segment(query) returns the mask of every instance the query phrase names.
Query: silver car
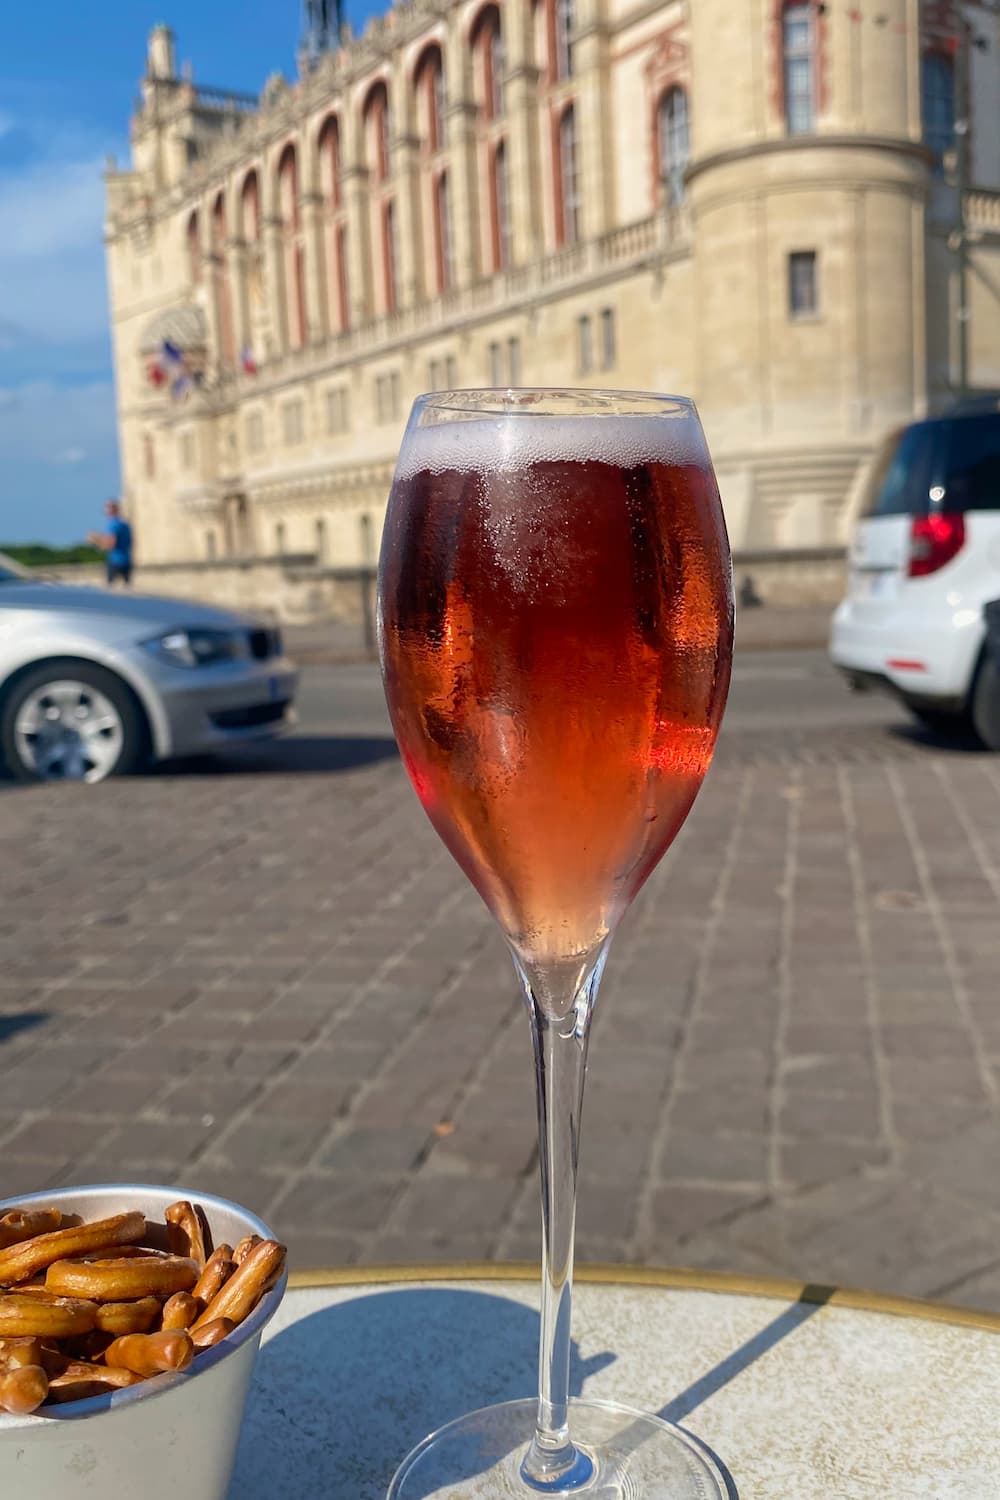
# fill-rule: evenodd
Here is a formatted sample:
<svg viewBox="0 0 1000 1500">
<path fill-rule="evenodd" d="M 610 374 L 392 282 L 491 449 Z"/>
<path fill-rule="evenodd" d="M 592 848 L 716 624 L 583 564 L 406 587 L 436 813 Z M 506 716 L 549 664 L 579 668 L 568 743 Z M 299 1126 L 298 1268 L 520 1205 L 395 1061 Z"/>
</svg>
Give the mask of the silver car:
<svg viewBox="0 0 1000 1500">
<path fill-rule="evenodd" d="M 0 762 L 17 780 L 101 780 L 114 773 L 133 770 L 150 760 L 203 754 L 279 732 L 289 719 L 298 675 L 285 655 L 280 634 L 274 627 L 225 611 L 188 602 L 38 581 L 0 556 Z"/>
</svg>

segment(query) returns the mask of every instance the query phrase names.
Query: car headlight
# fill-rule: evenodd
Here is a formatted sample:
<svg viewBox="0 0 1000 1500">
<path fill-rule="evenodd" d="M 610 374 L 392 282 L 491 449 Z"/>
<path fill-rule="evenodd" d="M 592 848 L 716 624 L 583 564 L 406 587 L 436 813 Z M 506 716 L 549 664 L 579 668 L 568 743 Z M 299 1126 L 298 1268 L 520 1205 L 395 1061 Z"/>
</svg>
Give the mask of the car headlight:
<svg viewBox="0 0 1000 1500">
<path fill-rule="evenodd" d="M 143 643 L 147 650 L 171 665 L 194 668 L 236 658 L 241 654 L 241 636 L 235 632 L 204 628 L 172 630 Z"/>
</svg>

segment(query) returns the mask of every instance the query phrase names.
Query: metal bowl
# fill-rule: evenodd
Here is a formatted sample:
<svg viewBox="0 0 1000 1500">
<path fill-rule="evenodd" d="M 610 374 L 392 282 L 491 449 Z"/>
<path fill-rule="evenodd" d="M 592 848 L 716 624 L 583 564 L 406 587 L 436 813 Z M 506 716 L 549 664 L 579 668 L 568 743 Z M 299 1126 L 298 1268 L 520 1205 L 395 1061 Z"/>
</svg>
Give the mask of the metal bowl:
<svg viewBox="0 0 1000 1500">
<path fill-rule="evenodd" d="M 231 1475 L 248 1390 L 262 1330 L 282 1302 L 287 1280 L 284 1276 L 228 1338 L 200 1354 L 188 1371 L 155 1377 L 138 1385 L 23 1417 L 0 1413 L 0 1495 L 25 1500 L 82 1500 L 86 1497 L 140 1495 L 146 1500 L 224 1500 Z M 0 1214 L 15 1208 L 53 1206 L 89 1221 L 134 1209 L 162 1225 L 166 1208 L 180 1198 L 189 1198 L 204 1209 L 214 1242 L 234 1244 L 248 1234 L 275 1237 L 258 1217 L 236 1204 L 213 1195 L 157 1186 L 121 1184 L 48 1191 L 0 1201 Z"/>
</svg>

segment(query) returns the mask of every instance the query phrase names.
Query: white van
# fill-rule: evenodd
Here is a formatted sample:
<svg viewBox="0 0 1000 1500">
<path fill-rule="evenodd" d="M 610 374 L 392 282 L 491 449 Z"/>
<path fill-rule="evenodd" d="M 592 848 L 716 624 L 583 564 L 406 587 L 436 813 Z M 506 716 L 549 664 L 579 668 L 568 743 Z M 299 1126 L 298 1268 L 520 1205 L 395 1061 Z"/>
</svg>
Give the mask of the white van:
<svg viewBox="0 0 1000 1500">
<path fill-rule="evenodd" d="M 896 693 L 919 718 L 940 728 L 949 721 L 970 720 L 987 744 L 1000 750 L 1000 669 L 987 645 L 984 606 L 1000 597 L 1000 399 L 989 397 L 963 403 L 947 415 L 911 424 L 888 437 L 872 461 L 850 550 L 848 593 L 833 617 L 830 656 L 855 687 L 880 687 Z"/>
</svg>

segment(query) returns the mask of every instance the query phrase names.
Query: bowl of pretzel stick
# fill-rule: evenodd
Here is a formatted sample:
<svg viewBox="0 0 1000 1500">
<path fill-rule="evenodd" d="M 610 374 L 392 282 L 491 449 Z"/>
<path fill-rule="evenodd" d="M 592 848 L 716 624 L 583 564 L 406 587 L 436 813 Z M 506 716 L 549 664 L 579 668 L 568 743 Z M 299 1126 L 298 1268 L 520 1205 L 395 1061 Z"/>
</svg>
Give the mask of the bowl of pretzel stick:
<svg viewBox="0 0 1000 1500">
<path fill-rule="evenodd" d="M 0 1496 L 18 1500 L 123 1500 L 132 1495 L 152 1500 L 225 1500 L 260 1336 L 284 1295 L 286 1251 L 263 1222 L 247 1210 L 222 1198 L 155 1186 L 109 1185 L 42 1192 L 0 1202 Z"/>
</svg>

